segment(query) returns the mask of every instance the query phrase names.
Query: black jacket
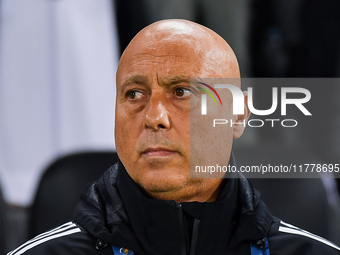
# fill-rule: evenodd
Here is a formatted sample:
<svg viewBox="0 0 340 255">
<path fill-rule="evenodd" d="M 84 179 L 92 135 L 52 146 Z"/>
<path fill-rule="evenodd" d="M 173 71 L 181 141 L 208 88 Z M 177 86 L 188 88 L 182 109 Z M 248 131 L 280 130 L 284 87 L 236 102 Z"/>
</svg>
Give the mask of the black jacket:
<svg viewBox="0 0 340 255">
<path fill-rule="evenodd" d="M 192 202 L 178 204 L 173 201 L 164 201 L 152 199 L 130 178 L 120 161 L 110 169 L 82 195 L 81 200 L 76 209 L 74 221 L 42 234 L 24 244 L 8 255 L 16 255 L 22 254 L 29 255 L 51 254 L 55 255 L 84 254 L 113 255 L 112 244 L 124 254 L 147 255 L 211 255 L 227 255 L 251 254 L 251 246 L 259 250 L 263 249 L 266 238 L 270 249 L 262 254 L 278 255 L 327 254 L 333 255 L 340 254 L 340 248 L 324 239 L 283 222 L 272 215 L 260 198 L 259 194 L 244 177 L 225 179 L 220 195 L 216 201 L 204 203 Z M 123 247 L 130 250 L 122 250 Z"/>
</svg>

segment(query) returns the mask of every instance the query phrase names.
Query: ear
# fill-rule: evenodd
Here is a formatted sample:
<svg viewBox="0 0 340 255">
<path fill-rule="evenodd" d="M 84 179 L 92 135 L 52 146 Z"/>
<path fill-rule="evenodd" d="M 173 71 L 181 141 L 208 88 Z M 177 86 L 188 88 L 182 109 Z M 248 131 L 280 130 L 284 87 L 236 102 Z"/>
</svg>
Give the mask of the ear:
<svg viewBox="0 0 340 255">
<path fill-rule="evenodd" d="M 233 131 L 233 138 L 236 139 L 240 138 L 242 135 L 247 124 L 249 117 L 251 113 L 248 106 L 248 92 L 246 91 L 243 92 L 244 98 L 244 114 L 242 115 L 234 115 L 235 119 L 234 118 Z"/>
</svg>

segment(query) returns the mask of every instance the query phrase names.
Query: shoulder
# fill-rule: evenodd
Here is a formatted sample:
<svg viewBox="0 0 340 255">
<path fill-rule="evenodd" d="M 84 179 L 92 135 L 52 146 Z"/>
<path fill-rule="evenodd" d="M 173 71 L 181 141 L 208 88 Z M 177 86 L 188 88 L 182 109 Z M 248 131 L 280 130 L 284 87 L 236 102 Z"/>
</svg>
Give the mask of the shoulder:
<svg viewBox="0 0 340 255">
<path fill-rule="evenodd" d="M 336 245 L 328 240 L 304 230 L 290 224 L 284 222 L 276 218 L 275 217 L 268 236 L 269 249 L 272 254 L 280 254 L 301 255 L 305 254 L 312 255 L 317 254 L 340 255 L 340 248 Z"/>
<path fill-rule="evenodd" d="M 98 252 L 95 248 L 97 239 L 93 237 L 86 231 L 80 226 L 73 222 L 69 222 L 60 226 L 49 231 L 43 233 L 28 241 L 6 255 L 29 255 L 52 254 L 57 255 L 61 254 L 66 255 L 73 254 L 71 255 L 90 254 L 98 254 L 102 255 L 113 254 L 112 249 L 106 249 Z"/>
</svg>

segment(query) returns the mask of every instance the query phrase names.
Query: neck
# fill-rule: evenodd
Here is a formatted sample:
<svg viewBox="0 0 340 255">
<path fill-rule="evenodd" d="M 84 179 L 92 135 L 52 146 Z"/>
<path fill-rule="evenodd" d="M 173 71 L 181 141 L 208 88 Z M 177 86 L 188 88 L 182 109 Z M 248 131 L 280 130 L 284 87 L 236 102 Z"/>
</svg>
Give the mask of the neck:
<svg viewBox="0 0 340 255">
<path fill-rule="evenodd" d="M 177 203 L 190 202 L 212 202 L 216 200 L 220 192 L 221 188 L 221 184 L 223 179 L 215 179 L 209 178 L 211 179 L 195 179 L 194 178 L 195 182 L 191 184 L 186 184 L 185 186 L 178 189 L 166 190 L 167 191 L 161 190 L 163 191 L 153 190 L 145 190 L 150 196 L 156 199 L 163 200 L 173 200 Z"/>
</svg>

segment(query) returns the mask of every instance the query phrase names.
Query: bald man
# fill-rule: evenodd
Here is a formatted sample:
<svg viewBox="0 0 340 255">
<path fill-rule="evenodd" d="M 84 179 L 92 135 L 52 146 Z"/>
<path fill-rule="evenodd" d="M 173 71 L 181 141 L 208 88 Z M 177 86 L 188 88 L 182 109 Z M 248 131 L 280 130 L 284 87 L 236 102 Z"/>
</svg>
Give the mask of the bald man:
<svg viewBox="0 0 340 255">
<path fill-rule="evenodd" d="M 212 128 L 205 117 L 201 115 L 200 101 L 203 84 L 209 85 L 209 78 L 236 79 L 240 77 L 237 59 L 228 44 L 218 35 L 206 27 L 185 20 L 166 20 L 157 22 L 143 29 L 130 43 L 121 57 L 117 73 L 116 126 L 115 132 L 117 151 L 120 161 L 112 167 L 84 193 L 76 209 L 74 220 L 32 239 L 9 255 L 27 254 L 99 254 L 174 255 L 273 254 L 278 255 L 297 254 L 340 254 L 338 247 L 328 241 L 281 221 L 273 216 L 243 176 L 226 176 L 222 173 L 210 178 L 190 178 L 190 165 L 204 165 L 211 161 L 223 165 L 233 165 L 232 147 L 233 139 L 240 138 L 245 127 L 237 124 L 247 120 L 250 113 L 245 102 L 243 115 L 232 115 L 232 95 L 226 92 L 220 93 L 224 106 L 209 112 L 209 119 L 222 114 L 236 124 L 225 129 L 223 135 L 212 133 L 208 140 L 203 135 Z M 195 77 L 202 82 L 189 82 Z"/>
</svg>

